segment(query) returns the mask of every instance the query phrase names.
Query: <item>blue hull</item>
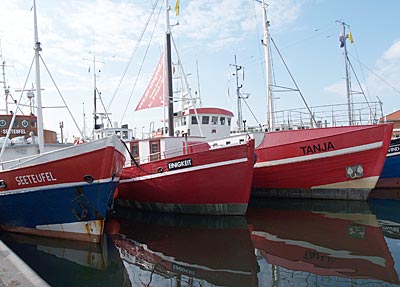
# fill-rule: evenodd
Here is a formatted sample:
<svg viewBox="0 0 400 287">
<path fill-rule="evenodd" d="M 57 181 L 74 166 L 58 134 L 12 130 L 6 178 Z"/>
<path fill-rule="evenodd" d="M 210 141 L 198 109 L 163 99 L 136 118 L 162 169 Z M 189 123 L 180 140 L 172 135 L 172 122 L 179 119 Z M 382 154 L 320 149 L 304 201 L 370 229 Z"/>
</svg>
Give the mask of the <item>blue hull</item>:
<svg viewBox="0 0 400 287">
<path fill-rule="evenodd" d="M 400 139 L 393 139 L 391 142 L 381 174 L 376 186 L 377 189 L 382 188 L 400 188 Z"/>
<path fill-rule="evenodd" d="M 106 216 L 107 210 L 112 201 L 114 192 L 118 182 L 114 181 L 110 182 L 96 183 L 89 184 L 83 183 L 77 186 L 48 189 L 43 190 L 25 191 L 17 192 L 13 194 L 0 194 L 0 225 L 10 227 L 36 228 L 39 225 L 49 225 L 91 221 L 94 220 L 104 220 Z"/>
</svg>

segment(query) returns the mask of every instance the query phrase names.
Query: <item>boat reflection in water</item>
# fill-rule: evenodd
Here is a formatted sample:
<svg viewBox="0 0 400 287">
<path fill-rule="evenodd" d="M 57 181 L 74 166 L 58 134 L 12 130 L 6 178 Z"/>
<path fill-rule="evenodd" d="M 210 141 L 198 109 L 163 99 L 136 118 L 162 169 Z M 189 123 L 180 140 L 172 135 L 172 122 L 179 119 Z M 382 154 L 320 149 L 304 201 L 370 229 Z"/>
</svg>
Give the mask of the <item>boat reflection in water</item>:
<svg viewBox="0 0 400 287">
<path fill-rule="evenodd" d="M 391 286 L 387 283 L 399 284 L 398 275 L 394 268 L 394 262 L 376 217 L 369 207 L 367 202 L 356 201 L 284 200 L 270 200 L 263 202 L 258 199 L 257 205 L 251 204 L 246 217 L 252 230 L 252 240 L 257 254 L 260 267 L 259 281 L 261 286 L 281 286 L 286 282 L 290 286 Z"/>
<path fill-rule="evenodd" d="M 247 224 L 246 218 L 242 216 L 207 216 L 167 214 L 138 211 L 119 210 L 115 219 L 107 224 L 107 230 L 119 251 L 133 286 L 236 286 L 240 287 L 251 286 L 259 286 L 257 280 L 258 269 L 256 259 Z"/>
<path fill-rule="evenodd" d="M 380 225 L 382 229 L 383 235 L 388 238 L 400 240 L 400 200 L 376 199 L 370 199 L 368 202 L 372 210 L 376 215 Z M 400 242 L 397 243 L 400 244 Z"/>
<path fill-rule="evenodd" d="M 9 233 L 2 233 L 0 239 L 46 282 L 51 286 L 132 286 L 128 276 L 120 258 L 117 250 L 113 245 L 111 239 L 104 236 L 101 244 L 73 241 Z"/>
</svg>

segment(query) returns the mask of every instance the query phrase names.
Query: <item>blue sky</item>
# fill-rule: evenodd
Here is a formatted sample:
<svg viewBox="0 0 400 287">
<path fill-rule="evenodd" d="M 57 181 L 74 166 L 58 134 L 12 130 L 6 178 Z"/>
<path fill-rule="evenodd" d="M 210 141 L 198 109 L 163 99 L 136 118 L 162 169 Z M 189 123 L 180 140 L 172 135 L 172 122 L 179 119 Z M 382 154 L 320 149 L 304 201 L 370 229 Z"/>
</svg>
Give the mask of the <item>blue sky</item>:
<svg viewBox="0 0 400 287">
<path fill-rule="evenodd" d="M 133 112 L 152 74 L 162 49 L 165 17 L 161 14 L 138 80 L 136 80 L 150 36 L 148 30 L 138 46 L 138 41 L 154 1 L 67 0 L 63 1 L 37 0 L 39 37 L 43 49 L 42 56 L 81 129 L 84 123 L 83 110 L 88 131 L 93 127 L 93 75 L 87 72 L 91 62 L 83 60 L 92 58 L 94 51 L 98 62 L 97 88 L 101 91 L 104 104 L 109 105 L 112 121 L 126 123 L 140 130 L 152 121 L 159 127 L 164 113 L 159 108 Z M 357 71 L 357 75 L 368 90 L 368 98 L 375 102 L 378 96 L 382 101 L 385 114 L 400 109 L 400 36 L 399 1 L 393 0 L 376 1 L 368 0 L 270 0 L 268 10 L 268 17 L 271 23 L 270 32 L 308 103 L 312 106 L 324 104 L 346 103 L 344 76 L 343 50 L 339 46 L 340 25 L 334 22 L 341 19 L 348 24 L 354 38 L 354 44 L 348 46 L 352 62 Z M 262 37 L 262 21 L 260 4 L 253 0 L 194 0 L 188 1 L 180 0 L 180 14 L 178 18 L 171 12 L 171 24 L 180 23 L 172 29 L 186 73 L 191 73 L 188 79 L 193 91 L 197 89 L 196 60 L 198 64 L 201 95 L 204 107 L 214 106 L 231 110 L 237 115 L 234 80 L 229 81 L 235 54 L 239 65 L 244 66 L 245 74 L 242 91 L 251 94 L 247 102 L 259 123 L 265 123 L 267 107 L 265 92 L 263 53 L 260 41 Z M 12 91 L 23 86 L 33 55 L 33 25 L 32 0 L 9 0 L 4 2 L 0 11 L 0 33 L 2 56 L 7 63 L 6 80 Z M 45 128 L 59 131 L 58 123 L 63 120 L 67 137 L 78 134 L 65 109 L 48 109 L 44 113 Z M 44 69 L 42 70 L 43 103 L 47 106 L 61 106 L 62 102 Z M 304 107 L 297 93 L 280 94 L 276 102 L 276 110 Z M 290 85 L 287 74 L 279 72 L 280 68 L 276 63 L 276 82 L 281 85 Z M 250 125 L 258 123 L 244 105 L 243 116 Z M 133 55 L 131 64 L 117 93 L 115 93 L 136 45 L 138 50 Z M 19 98 L 19 93 L 13 92 L 15 98 Z M 150 23 L 150 30 L 154 25 L 153 19 Z M 28 79 L 29 86 L 35 81 Z M 231 93 L 227 98 L 228 85 Z M 170 5 L 174 7 L 175 1 L 170 1 Z"/>
</svg>

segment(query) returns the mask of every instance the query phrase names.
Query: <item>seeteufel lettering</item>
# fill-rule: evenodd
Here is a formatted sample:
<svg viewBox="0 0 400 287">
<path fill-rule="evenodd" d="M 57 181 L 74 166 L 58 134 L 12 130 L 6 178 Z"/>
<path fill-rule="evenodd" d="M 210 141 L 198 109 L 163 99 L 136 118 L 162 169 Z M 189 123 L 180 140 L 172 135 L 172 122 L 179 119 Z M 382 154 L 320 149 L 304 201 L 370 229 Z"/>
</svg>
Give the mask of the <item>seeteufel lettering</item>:
<svg viewBox="0 0 400 287">
<path fill-rule="evenodd" d="M 57 181 L 57 177 L 56 179 L 52 174 L 52 172 L 41 172 L 43 173 L 24 175 L 15 177 L 15 181 L 16 180 L 18 185 L 38 184 L 41 183 L 48 182 Z"/>
<path fill-rule="evenodd" d="M 15 135 L 19 134 L 24 135 L 26 134 L 26 130 L 22 129 L 12 129 L 10 133 L 13 134 L 17 134 Z M 7 134 L 8 130 L 7 129 L 3 129 L 2 132 L 3 134 Z"/>
<path fill-rule="evenodd" d="M 300 149 L 302 149 L 304 155 L 307 155 L 316 153 L 325 152 L 330 150 L 334 150 L 335 148 L 332 142 L 323 142 L 325 143 L 320 143 L 312 145 L 300 147 Z"/>
</svg>

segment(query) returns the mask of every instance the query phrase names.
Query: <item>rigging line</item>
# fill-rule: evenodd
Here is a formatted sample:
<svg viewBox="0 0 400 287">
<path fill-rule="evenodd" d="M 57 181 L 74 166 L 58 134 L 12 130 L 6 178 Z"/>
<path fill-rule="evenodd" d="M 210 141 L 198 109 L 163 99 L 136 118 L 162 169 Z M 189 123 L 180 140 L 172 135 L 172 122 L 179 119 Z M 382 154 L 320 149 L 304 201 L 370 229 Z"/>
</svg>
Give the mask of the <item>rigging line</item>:
<svg viewBox="0 0 400 287">
<path fill-rule="evenodd" d="M 79 127 L 68 106 L 61 93 L 50 72 L 41 55 L 39 55 L 40 58 L 44 66 L 56 89 L 64 104 L 72 119 L 82 138 L 84 138 L 82 131 Z"/>
<path fill-rule="evenodd" d="M 367 104 L 369 109 L 371 110 L 371 107 L 369 102 L 364 92 L 360 82 L 356 74 L 353 66 L 351 62 L 350 63 L 348 56 L 347 59 L 348 63 L 350 66 L 351 70 L 352 70 L 354 75 L 356 79 L 360 89 L 361 89 L 361 93 L 363 94 L 364 100 L 365 100 Z"/>
<path fill-rule="evenodd" d="M 261 125 L 257 118 L 248 104 L 246 100 L 247 99 L 242 98 L 243 101 L 246 105 L 252 115 L 256 121 L 258 125 Z"/>
<path fill-rule="evenodd" d="M 271 40 L 284 65 L 293 82 L 297 89 L 307 109 L 308 110 L 311 117 L 314 123 L 317 125 L 317 123 L 314 117 L 314 116 L 305 100 L 305 99 L 291 73 L 286 64 L 286 63 L 277 47 L 272 37 L 271 36 Z"/>
<path fill-rule="evenodd" d="M 127 105 L 126 105 L 120 121 L 122 123 L 124 119 L 126 112 L 129 106 L 129 104 L 131 100 L 138 81 L 140 75 L 146 58 L 149 48 L 155 32 L 157 25 L 163 6 L 161 5 L 152 31 L 150 39 L 146 48 L 145 53 L 143 56 L 143 58 L 139 69 L 133 86 L 129 97 Z"/>
<path fill-rule="evenodd" d="M 126 67 L 114 93 L 107 107 L 107 111 L 109 109 L 123 81 L 125 77 L 135 54 L 143 37 L 146 30 L 157 6 L 159 2 L 159 0 L 157 0 L 153 6 L 150 14 L 148 18 L 142 31 L 138 41 L 131 55 Z"/>
<path fill-rule="evenodd" d="M 109 126 L 113 127 L 112 126 L 111 120 L 107 111 L 104 104 L 103 100 L 101 96 L 101 94 L 97 88 L 96 86 L 96 91 L 99 96 L 100 101 L 103 108 L 105 112 L 105 115 L 108 121 L 109 125 Z"/>
<path fill-rule="evenodd" d="M 359 65 L 360 65 L 360 69 L 364 83 L 366 83 L 367 82 L 362 68 L 361 67 L 361 63 L 359 59 L 360 59 L 359 57 L 356 43 L 354 41 L 353 46 L 354 44 L 354 48 L 356 55 L 356 59 Z M 367 93 L 367 95 L 368 95 L 370 99 L 371 97 L 371 93 L 370 93 L 367 85 L 365 85 Z M 349 26 L 349 32 L 351 35 L 351 30 Z M 346 53 L 349 54 L 349 52 Z M 350 63 L 349 59 L 348 60 Z"/>
<path fill-rule="evenodd" d="M 16 111 L 17 111 L 21 101 L 22 97 L 30 75 L 33 65 L 34 64 L 36 55 L 33 58 L 31 65 L 22 90 L 17 104 L 17 108 Z M 10 135 L 11 131 L 12 127 L 13 128 L 17 112 L 15 112 L 11 120 L 8 130 L 7 129 L 6 139 L 8 139 Z M 7 142 L 8 141 L 4 140 L 0 153 L 0 162 L 2 162 L 2 158 L 5 148 Z M 2 167 L 1 170 L 3 169 Z"/>
<path fill-rule="evenodd" d="M 400 94 L 400 90 L 399 90 L 395 87 L 389 83 L 383 78 L 367 66 L 360 61 L 355 58 L 354 56 L 349 53 L 347 53 L 351 56 L 358 61 L 359 61 L 360 64 L 366 68 L 378 78 L 385 83 L 395 91 Z"/>
</svg>

